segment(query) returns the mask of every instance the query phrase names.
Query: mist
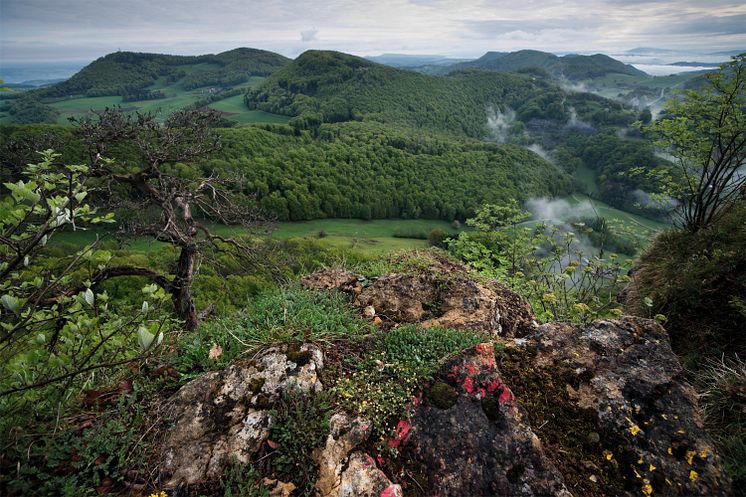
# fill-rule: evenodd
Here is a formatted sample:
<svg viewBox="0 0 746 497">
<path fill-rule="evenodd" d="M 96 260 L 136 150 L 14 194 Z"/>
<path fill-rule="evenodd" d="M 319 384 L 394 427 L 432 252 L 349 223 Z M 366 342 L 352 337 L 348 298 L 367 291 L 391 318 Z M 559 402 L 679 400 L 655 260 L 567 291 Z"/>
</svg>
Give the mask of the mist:
<svg viewBox="0 0 746 497">
<path fill-rule="evenodd" d="M 572 107 L 569 108 L 570 117 L 564 127 L 575 129 L 591 131 L 596 129 L 590 124 L 578 118 L 576 110 Z"/>
<path fill-rule="evenodd" d="M 516 112 L 508 107 L 505 112 L 501 112 L 499 108 L 489 107 L 487 109 L 487 126 L 490 131 L 491 138 L 498 143 L 506 143 L 508 138 L 510 129 L 516 118 Z"/>
<path fill-rule="evenodd" d="M 527 148 L 541 157 L 546 160 L 550 162 L 555 163 L 550 151 L 541 146 L 540 144 L 534 143 L 527 147 Z"/>
</svg>

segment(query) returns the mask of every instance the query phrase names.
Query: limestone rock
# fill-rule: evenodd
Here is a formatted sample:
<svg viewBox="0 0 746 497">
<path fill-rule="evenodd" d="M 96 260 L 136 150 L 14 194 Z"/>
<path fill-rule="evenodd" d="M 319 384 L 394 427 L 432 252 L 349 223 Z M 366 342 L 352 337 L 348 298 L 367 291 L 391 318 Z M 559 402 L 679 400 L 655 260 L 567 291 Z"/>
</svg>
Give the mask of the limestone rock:
<svg viewBox="0 0 746 497">
<path fill-rule="evenodd" d="M 330 433 L 323 449 L 315 451 L 314 458 L 319 466 L 319 475 L 315 486 L 320 496 L 336 496 L 341 495 L 342 474 L 348 462 L 349 453 L 367 439 L 370 433 L 369 424 L 362 419 L 353 419 L 342 413 L 337 413 L 330 418 Z"/>
<path fill-rule="evenodd" d="M 268 349 L 251 361 L 234 364 L 219 372 L 208 373 L 182 387 L 172 398 L 170 411 L 173 427 L 164 440 L 162 451 L 161 470 L 169 488 L 182 483 L 192 484 L 218 478 L 227 464 L 234 458 L 240 462 L 248 463 L 269 435 L 270 419 L 266 409 L 277 400 L 283 391 L 298 389 L 302 391 L 321 391 L 322 385 L 317 375 L 323 367 L 322 352 L 314 345 L 303 345 L 297 350 L 277 347 Z"/>
<path fill-rule="evenodd" d="M 328 494 L 341 497 L 403 497 L 401 486 L 392 483 L 381 470 L 377 468 L 376 464 L 372 457 L 366 454 L 359 452 L 355 452 L 350 456 L 348 465 L 342 474 L 338 493 Z"/>
<path fill-rule="evenodd" d="M 351 272 L 339 269 L 324 269 L 313 273 L 301 279 L 300 283 L 302 287 L 318 290 L 327 290 L 336 289 L 353 296 L 359 294 L 362 288 L 359 277 L 355 274 Z"/>
</svg>

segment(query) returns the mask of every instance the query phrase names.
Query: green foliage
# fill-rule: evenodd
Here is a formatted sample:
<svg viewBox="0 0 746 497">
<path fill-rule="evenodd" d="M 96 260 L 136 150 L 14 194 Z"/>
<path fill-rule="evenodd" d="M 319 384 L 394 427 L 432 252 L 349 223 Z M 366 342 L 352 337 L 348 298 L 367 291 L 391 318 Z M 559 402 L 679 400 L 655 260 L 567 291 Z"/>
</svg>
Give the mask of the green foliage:
<svg viewBox="0 0 746 497">
<path fill-rule="evenodd" d="M 261 474 L 253 467 L 234 460 L 227 467 L 223 473 L 220 482 L 220 490 L 222 493 L 222 497 L 269 497 L 269 489 L 261 483 Z"/>
<path fill-rule="evenodd" d="M 485 335 L 477 332 L 436 328 L 421 329 L 413 325 L 404 325 L 378 336 L 371 351 L 355 364 L 351 372 L 339 378 L 333 387 L 332 392 L 339 402 L 347 411 L 369 420 L 372 424 L 372 436 L 379 441 L 383 441 L 401 418 L 405 416 L 407 406 L 411 404 L 414 394 L 437 370 L 441 361 L 450 355 L 487 340 Z"/>
<path fill-rule="evenodd" d="M 296 137 L 254 127 L 236 127 L 222 132 L 223 151 L 204 170 L 234 174 L 238 171 L 252 171 L 245 188 L 255 194 L 261 206 L 282 220 L 300 220 L 330 217 L 370 219 L 391 218 L 463 219 L 482 202 L 499 203 L 514 198 L 526 199 L 530 196 L 560 194 L 570 189 L 569 177 L 549 163 L 523 148 L 456 139 L 442 135 L 423 136 L 408 129 L 374 123 L 349 122 L 321 126 L 321 139 L 311 140 L 305 136 Z"/>
<path fill-rule="evenodd" d="M 733 57 L 732 62 L 721 67 L 719 71 L 706 75 L 707 83 L 700 89 L 687 91 L 683 97 L 671 100 L 668 105 L 666 117 L 651 124 L 645 129 L 657 137 L 657 144 L 676 157 L 681 177 L 667 184 L 665 193 L 682 201 L 681 222 L 684 228 L 693 232 L 706 227 L 726 209 L 728 203 L 739 197 L 742 188 L 746 187 L 746 174 L 741 170 L 746 163 L 746 53 Z"/>
<path fill-rule="evenodd" d="M 621 315 L 621 309 L 617 308 L 615 297 L 629 279 L 624 273 L 624 264 L 619 262 L 616 254 L 610 254 L 605 260 L 602 248 L 596 256 L 590 252 L 596 249 L 587 247 L 575 233 L 542 223 L 532 227 L 518 225 L 519 220 L 526 218 L 515 204 L 497 210 L 486 208 L 480 210 L 475 222 L 467 221 L 477 228 L 474 232 L 464 232 L 447 243 L 450 253 L 487 276 L 496 278 L 520 294 L 529 301 L 541 320 L 561 320 L 586 322 L 598 317 Z M 581 222 L 576 228 L 587 229 Z"/>
<path fill-rule="evenodd" d="M 351 339 L 370 333 L 372 328 L 352 310 L 342 294 L 331 292 L 316 292 L 293 287 L 274 289 L 260 295 L 240 312 L 206 322 L 196 331 L 183 339 L 174 360 L 175 366 L 185 379 L 193 377 L 204 371 L 223 367 L 239 356 L 276 343 L 308 342 L 326 343 L 344 339 Z M 221 347 L 222 354 L 216 359 L 209 359 L 209 350 L 215 346 Z"/>
<path fill-rule="evenodd" d="M 24 95 L 11 101 L 7 107 L 7 111 L 11 117 L 11 122 L 19 124 L 46 123 L 56 123 L 59 116 L 59 112 L 51 106 L 45 104 L 28 94 Z"/>
<path fill-rule="evenodd" d="M 270 439 L 280 445 L 272 459 L 272 464 L 284 481 L 291 480 L 299 488 L 303 495 L 313 495 L 313 486 L 317 478 L 318 468 L 312 454 L 315 449 L 323 444 L 329 432 L 329 421 L 331 414 L 331 407 L 326 393 L 310 393 L 293 392 L 284 394 L 270 412 L 272 423 L 270 430 Z"/>
<path fill-rule="evenodd" d="M 11 193 L 3 197 L 0 207 L 0 350 L 0 407 L 4 418 L 22 410 L 43 411 L 69 400 L 69 392 L 83 381 L 79 376 L 105 367 L 109 368 L 138 357 L 156 346 L 173 323 L 159 312 L 167 296 L 161 291 L 147 286 L 135 309 L 113 305 L 107 292 L 99 290 L 91 280 L 110 263 L 111 253 L 97 249 L 95 242 L 62 257 L 45 257 L 47 243 L 60 229 L 112 221 L 112 214 L 98 215 L 95 208 L 86 202 L 89 192 L 86 186 L 87 167 L 78 165 L 61 166 L 55 163 L 59 156 L 51 151 L 42 152 L 41 162 L 27 166 L 23 173 L 27 179 L 3 184 Z"/>
<path fill-rule="evenodd" d="M 132 480 L 132 475 L 148 478 L 148 463 L 153 451 L 152 439 L 142 436 L 152 430 L 158 432 L 159 410 L 153 399 L 162 385 L 140 374 L 129 380 L 123 380 L 118 387 L 108 388 L 100 383 L 101 390 L 89 390 L 94 400 L 83 417 L 57 417 L 57 411 L 51 409 L 40 413 L 33 423 L 29 423 L 27 417 L 16 420 L 19 424 L 11 424 L 9 419 L 3 418 L 2 432 L 5 433 L 0 475 L 0 486 L 8 489 L 11 495 L 59 496 L 72 497 L 108 494 L 121 486 L 124 479 Z"/>
<path fill-rule="evenodd" d="M 640 203 L 637 194 L 640 190 L 649 193 L 656 193 L 661 191 L 660 177 L 673 175 L 671 163 L 655 156 L 653 146 L 645 141 L 620 138 L 615 129 L 607 129 L 591 135 L 577 133 L 567 136 L 556 150 L 555 155 L 559 165 L 569 172 L 575 172 L 578 167 L 578 161 L 589 170 L 594 172 L 597 179 L 598 189 L 598 197 L 605 202 L 620 209 L 631 211 L 636 209 L 649 216 L 661 216 L 658 211 L 666 207 L 660 204 L 650 203 L 644 205 Z"/>
<path fill-rule="evenodd" d="M 742 356 L 746 353 L 743 332 L 746 327 L 746 316 L 739 305 L 746 293 L 746 253 L 743 249 L 746 245 L 746 201 L 735 201 L 712 225 L 693 233 L 682 231 L 667 231 L 658 236 L 651 247 L 640 258 L 626 303 L 627 311 L 641 315 L 661 313 L 668 317 L 667 327 L 674 350 L 682 355 L 694 352 L 701 354 L 719 354 L 723 352 L 735 352 Z M 649 310 L 643 303 L 647 297 L 653 302 Z"/>
</svg>

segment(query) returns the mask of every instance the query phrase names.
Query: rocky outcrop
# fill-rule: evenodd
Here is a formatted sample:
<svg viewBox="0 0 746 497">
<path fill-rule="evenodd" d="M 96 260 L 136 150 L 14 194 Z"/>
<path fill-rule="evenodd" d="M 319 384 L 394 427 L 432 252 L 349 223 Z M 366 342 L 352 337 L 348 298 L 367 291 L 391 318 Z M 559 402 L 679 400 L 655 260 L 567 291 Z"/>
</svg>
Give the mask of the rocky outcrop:
<svg viewBox="0 0 746 497">
<path fill-rule="evenodd" d="M 323 367 L 323 357 L 321 351 L 313 345 L 304 345 L 294 350 L 287 347 L 267 349 L 254 360 L 234 364 L 219 372 L 208 373 L 182 387 L 172 399 L 169 416 L 173 421 L 173 427 L 165 438 L 162 448 L 161 472 L 167 488 L 182 484 L 192 484 L 218 479 L 227 465 L 233 460 L 247 464 L 268 437 L 270 420 L 268 409 L 284 391 L 295 389 L 302 391 L 322 391 L 322 385 L 317 375 Z"/>
<path fill-rule="evenodd" d="M 318 495 L 332 497 L 394 497 L 409 493 L 427 496 L 517 495 L 522 496 L 575 496 L 728 495 L 730 485 L 720 460 L 698 414 L 696 393 L 684 381 L 682 368 L 671 349 L 666 331 L 654 321 L 630 317 L 587 324 L 552 323 L 538 326 L 526 301 L 496 283 L 471 280 L 464 267 L 447 261 L 428 269 L 409 269 L 368 282 L 351 273 L 337 271 L 315 273 L 303 280 L 307 287 L 344 290 L 367 319 L 383 319 L 389 327 L 405 322 L 485 331 L 486 342 L 444 360 L 433 378 L 424 384 L 401 419 L 386 419 L 397 427 L 389 440 L 369 441 L 370 423 L 341 412 L 332 415 L 326 440 L 312 455 L 319 472 L 314 487 Z M 251 361 L 239 362 L 222 371 L 210 373 L 186 385 L 173 397 L 171 411 L 174 427 L 165 440 L 161 469 L 169 486 L 217 479 L 230 459 L 251 463 L 267 438 L 271 420 L 267 411 L 284 390 L 321 391 L 318 375 L 325 361 L 321 350 L 309 344 L 299 348 L 273 347 Z M 329 354 L 330 372 L 338 367 Z M 287 485 L 276 491 L 292 492 Z"/>
<path fill-rule="evenodd" d="M 366 311 L 368 317 L 376 316 L 388 327 L 401 323 L 420 323 L 426 326 L 434 326 L 485 331 L 502 336 L 522 336 L 532 331 L 536 326 L 536 318 L 529 304 L 519 296 L 495 281 L 474 281 L 466 267 L 439 255 L 430 255 L 432 262 L 426 269 L 413 267 L 375 279 L 362 287 L 359 282 L 366 280 L 351 273 L 334 269 L 321 270 L 302 279 L 301 284 L 307 288 L 320 289 L 337 289 L 350 295 L 355 306 Z"/>
<path fill-rule="evenodd" d="M 545 455 L 540 441 L 528 423 L 525 413 L 510 389 L 503 381 L 497 368 L 492 344 L 486 342 L 443 365 L 436 381 L 427 392 L 412 418 L 408 439 L 403 445 L 403 456 L 411 461 L 410 470 L 425 477 L 427 484 L 427 495 L 457 496 L 490 495 L 558 496 L 570 497 L 561 474 Z"/>
</svg>

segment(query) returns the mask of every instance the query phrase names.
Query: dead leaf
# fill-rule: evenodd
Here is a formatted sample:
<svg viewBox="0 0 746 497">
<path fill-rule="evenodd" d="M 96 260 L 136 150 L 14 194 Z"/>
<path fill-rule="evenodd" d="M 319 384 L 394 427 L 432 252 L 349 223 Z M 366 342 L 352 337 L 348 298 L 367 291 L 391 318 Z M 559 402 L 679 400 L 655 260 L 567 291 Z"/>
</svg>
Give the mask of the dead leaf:
<svg viewBox="0 0 746 497">
<path fill-rule="evenodd" d="M 213 345 L 209 351 L 208 356 L 209 360 L 217 360 L 222 354 L 222 347 L 216 344 L 213 344 Z"/>
</svg>

